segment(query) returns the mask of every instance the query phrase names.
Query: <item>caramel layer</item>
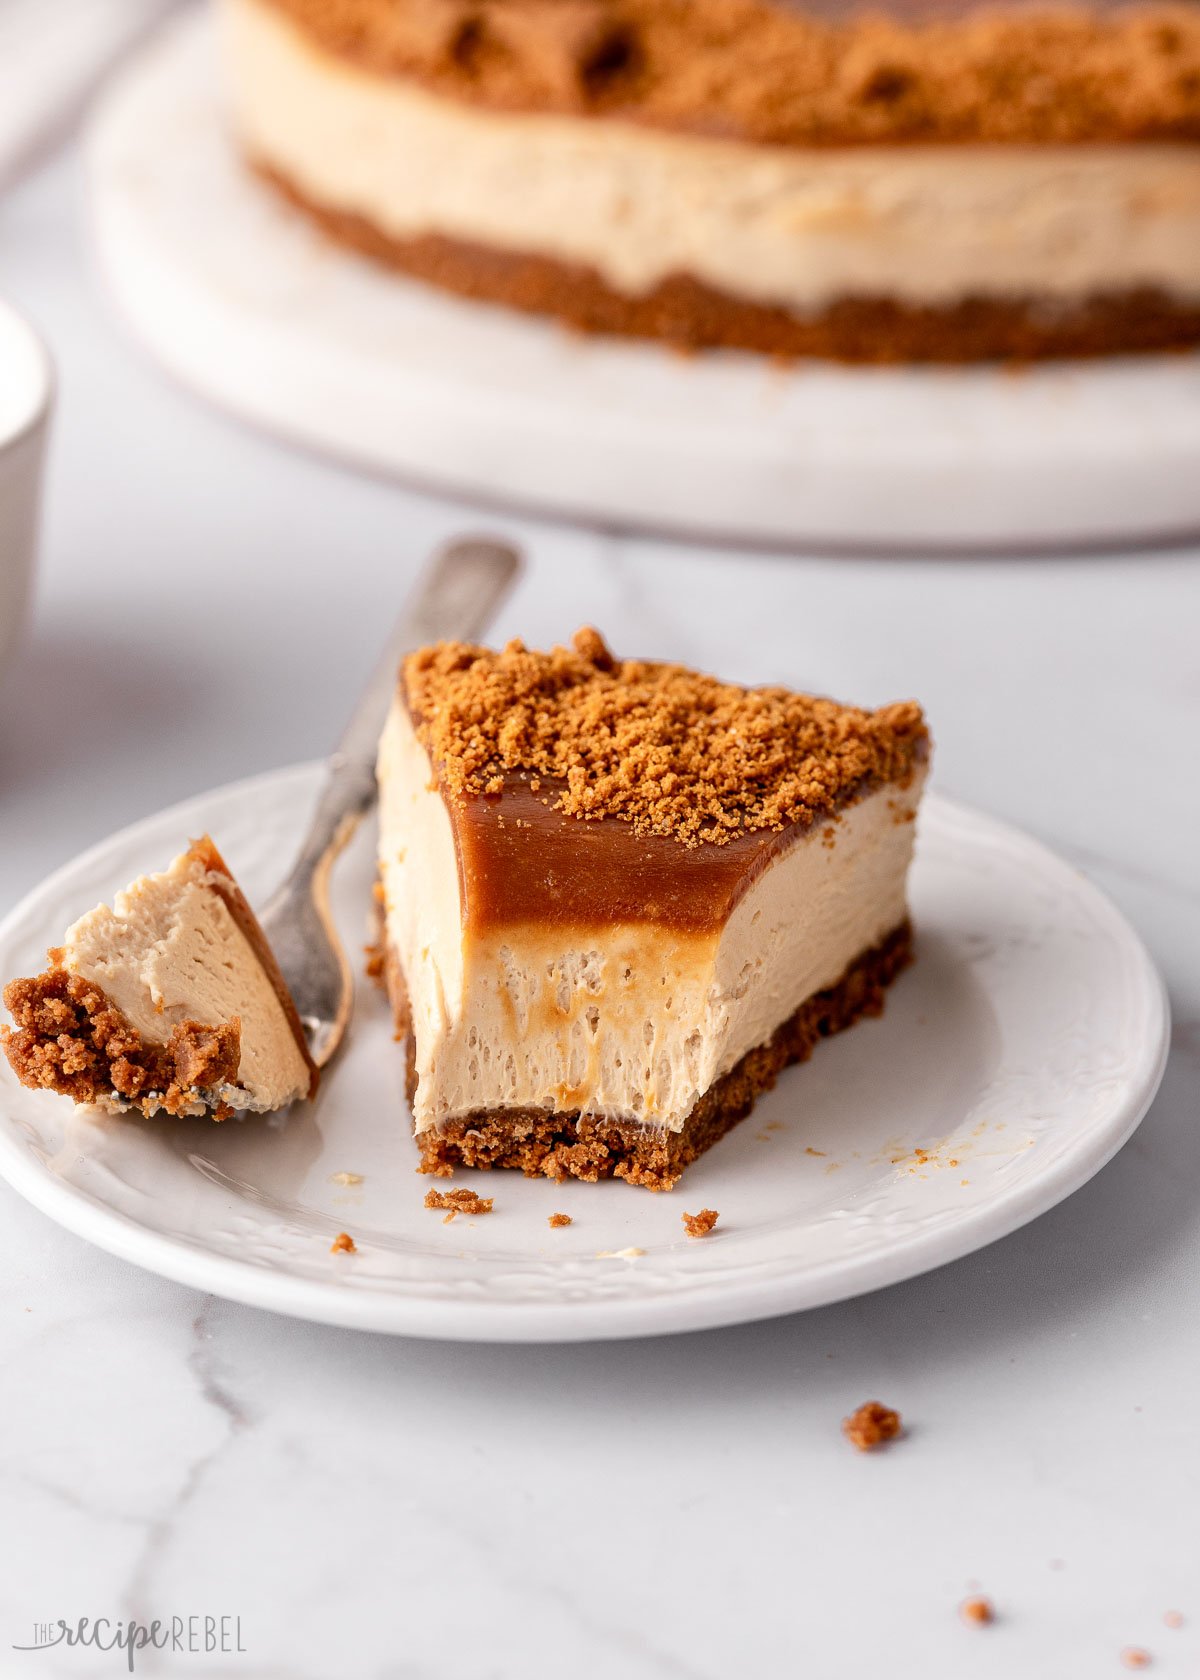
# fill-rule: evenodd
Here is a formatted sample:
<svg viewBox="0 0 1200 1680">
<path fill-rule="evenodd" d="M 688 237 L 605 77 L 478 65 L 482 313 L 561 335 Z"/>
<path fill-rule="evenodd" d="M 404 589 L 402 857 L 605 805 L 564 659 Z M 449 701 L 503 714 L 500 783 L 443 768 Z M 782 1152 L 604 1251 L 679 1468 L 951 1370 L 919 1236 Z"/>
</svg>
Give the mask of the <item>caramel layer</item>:
<svg viewBox="0 0 1200 1680">
<path fill-rule="evenodd" d="M 754 831 L 722 845 L 682 846 L 669 837 L 639 835 L 630 824 L 616 819 L 588 820 L 564 814 L 546 802 L 555 796 L 545 783 L 533 794 L 524 776 L 512 776 L 500 795 L 446 800 L 457 854 L 465 927 L 474 934 L 518 923 L 583 927 L 646 922 L 692 935 L 719 931 L 740 898 L 774 858 L 806 830 L 796 823 L 781 831 Z"/>
</svg>

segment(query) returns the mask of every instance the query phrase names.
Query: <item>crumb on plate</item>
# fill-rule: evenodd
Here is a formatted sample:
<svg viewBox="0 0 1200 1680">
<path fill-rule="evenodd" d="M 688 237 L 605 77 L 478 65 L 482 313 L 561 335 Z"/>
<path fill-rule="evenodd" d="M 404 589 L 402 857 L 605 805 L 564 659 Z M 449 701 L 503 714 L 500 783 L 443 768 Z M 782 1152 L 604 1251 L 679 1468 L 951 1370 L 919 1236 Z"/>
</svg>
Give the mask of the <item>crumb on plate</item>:
<svg viewBox="0 0 1200 1680">
<path fill-rule="evenodd" d="M 570 1215 L 560 1212 L 556 1212 L 549 1216 L 548 1223 L 551 1228 L 561 1228 L 571 1225 L 572 1219 Z"/>
<path fill-rule="evenodd" d="M 971 1625 L 981 1626 L 992 1623 L 995 1619 L 995 1613 L 991 1601 L 985 1597 L 975 1596 L 962 1602 L 959 1608 L 959 1613 L 962 1620 Z"/>
<path fill-rule="evenodd" d="M 875 1400 L 864 1403 L 850 1416 L 843 1420 L 842 1429 L 848 1440 L 860 1451 L 868 1451 L 874 1449 L 898 1436 L 901 1428 L 900 1413 Z"/>
<path fill-rule="evenodd" d="M 481 1215 L 491 1213 L 494 1199 L 481 1197 L 474 1191 L 464 1187 L 443 1192 L 432 1188 L 427 1191 L 424 1200 L 425 1209 L 444 1210 L 447 1215 L 443 1222 L 450 1223 L 457 1214 Z"/>
<path fill-rule="evenodd" d="M 1151 1666 L 1152 1659 L 1149 1652 L 1143 1648 L 1130 1646 L 1123 1649 L 1120 1654 L 1121 1663 L 1128 1669 L 1135 1670 L 1141 1670 Z"/>
<path fill-rule="evenodd" d="M 331 1175 L 331 1183 L 345 1187 L 355 1186 L 363 1183 L 363 1175 L 351 1172 L 338 1172 Z"/>
<path fill-rule="evenodd" d="M 345 1231 L 338 1233 L 331 1245 L 330 1252 L 334 1254 L 339 1253 L 357 1253 L 357 1247 L 352 1237 Z"/>
<path fill-rule="evenodd" d="M 682 1213 L 682 1222 L 689 1238 L 701 1238 L 708 1235 L 718 1222 L 719 1214 L 715 1210 L 703 1208 L 696 1214 Z"/>
</svg>

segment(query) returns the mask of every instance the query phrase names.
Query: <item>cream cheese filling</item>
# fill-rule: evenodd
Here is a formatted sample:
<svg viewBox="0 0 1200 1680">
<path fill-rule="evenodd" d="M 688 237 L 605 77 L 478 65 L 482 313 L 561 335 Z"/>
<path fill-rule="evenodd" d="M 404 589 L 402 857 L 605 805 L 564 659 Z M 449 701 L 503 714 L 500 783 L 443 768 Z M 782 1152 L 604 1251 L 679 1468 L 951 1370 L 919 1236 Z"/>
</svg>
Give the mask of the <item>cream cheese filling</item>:
<svg viewBox="0 0 1200 1680">
<path fill-rule="evenodd" d="M 467 933 L 450 818 L 404 707 L 396 702 L 382 737 L 379 760 L 381 873 L 387 939 L 401 961 L 409 994 L 418 1080 L 414 1108 L 417 1131 L 481 1110 L 527 1108 L 643 1120 L 678 1132 L 700 1096 L 812 995 L 838 980 L 851 962 L 898 926 L 906 916 L 905 885 L 921 783 L 878 790 L 783 851 L 745 893 L 722 928 L 692 936 L 641 922 L 596 927 L 531 924 Z"/>
<path fill-rule="evenodd" d="M 1182 300 L 1200 299 L 1200 146 L 1186 144 L 929 146 L 808 149 L 750 144 L 666 133 L 621 121 L 493 112 L 436 97 L 412 83 L 364 72 L 320 50 L 261 0 L 220 0 L 234 123 L 247 154 L 277 170 L 317 204 L 359 214 L 398 241 L 433 234 L 591 267 L 623 295 L 641 295 L 672 274 L 686 274 L 736 299 L 810 313 L 846 296 L 892 297 L 914 304 L 949 306 L 967 296 L 1032 297 L 1061 305 L 1100 292 L 1152 286 Z"/>
<path fill-rule="evenodd" d="M 235 1108 L 266 1112 L 307 1095 L 311 1075 L 272 983 L 226 903 L 221 890 L 224 877 L 214 875 L 184 853 L 164 872 L 141 877 L 116 897 L 112 907 L 101 905 L 85 914 L 66 932 L 62 965 L 100 988 L 147 1043 L 166 1045 L 174 1027 L 190 1019 L 208 1027 L 240 1020 L 241 1048 L 237 1085 L 223 1087 L 209 1095 Z"/>
</svg>

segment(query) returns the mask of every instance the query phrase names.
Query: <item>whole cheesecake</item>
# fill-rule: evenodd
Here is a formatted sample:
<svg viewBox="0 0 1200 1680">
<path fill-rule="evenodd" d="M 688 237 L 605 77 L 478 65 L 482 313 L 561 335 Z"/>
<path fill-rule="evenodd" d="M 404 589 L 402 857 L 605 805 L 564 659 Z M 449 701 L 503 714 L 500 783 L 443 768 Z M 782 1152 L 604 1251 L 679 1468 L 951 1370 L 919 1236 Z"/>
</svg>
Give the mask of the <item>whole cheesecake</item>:
<svg viewBox="0 0 1200 1680">
<path fill-rule="evenodd" d="M 685 1167 L 739 1121 L 787 1063 L 806 1058 L 821 1038 L 881 1009 L 885 989 L 911 958 L 906 881 L 929 741 L 919 707 L 907 701 L 872 712 L 778 689 L 747 689 L 669 664 L 615 659 L 590 629 L 550 653 L 441 643 L 407 660 L 379 750 L 383 970 L 400 1036 L 409 1040 L 409 1087 L 423 1170 L 441 1175 L 457 1165 L 515 1167 L 534 1177 L 621 1178 L 654 1189 L 671 1188 Z"/>
<path fill-rule="evenodd" d="M 1185 347 L 1200 342 L 1200 6 L 1193 0 L 1081 5 L 1028 0 L 861 8 L 844 0 L 219 0 L 234 122 L 248 162 L 334 236 L 401 271 L 457 293 L 557 318 L 581 330 L 652 338 L 689 348 L 733 346 L 783 357 L 815 355 L 864 362 L 1073 356 Z"/>
</svg>

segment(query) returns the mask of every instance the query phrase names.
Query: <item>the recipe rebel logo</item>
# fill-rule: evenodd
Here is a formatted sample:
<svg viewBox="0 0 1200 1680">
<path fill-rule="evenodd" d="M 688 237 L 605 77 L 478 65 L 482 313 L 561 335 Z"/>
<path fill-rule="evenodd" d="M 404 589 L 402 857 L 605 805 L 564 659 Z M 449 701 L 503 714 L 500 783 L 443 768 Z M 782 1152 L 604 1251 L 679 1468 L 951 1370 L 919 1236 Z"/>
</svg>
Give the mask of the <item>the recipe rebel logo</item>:
<svg viewBox="0 0 1200 1680">
<path fill-rule="evenodd" d="M 70 1622 L 62 1618 L 33 1624 L 33 1639 L 27 1643 L 13 1641 L 12 1650 L 27 1653 L 77 1647 L 116 1654 L 130 1674 L 135 1673 L 138 1652 L 151 1651 L 189 1655 L 234 1656 L 246 1654 L 240 1616 L 191 1615 L 155 1619 L 146 1623 L 135 1620 L 82 1617 Z"/>
</svg>

